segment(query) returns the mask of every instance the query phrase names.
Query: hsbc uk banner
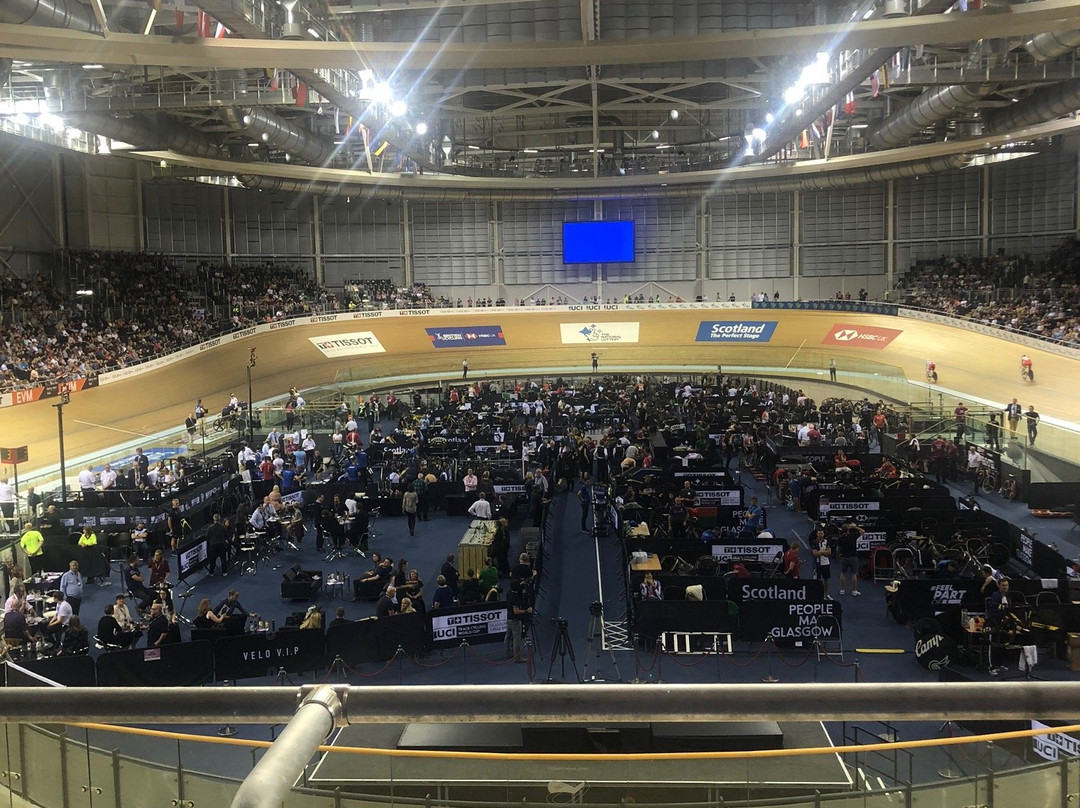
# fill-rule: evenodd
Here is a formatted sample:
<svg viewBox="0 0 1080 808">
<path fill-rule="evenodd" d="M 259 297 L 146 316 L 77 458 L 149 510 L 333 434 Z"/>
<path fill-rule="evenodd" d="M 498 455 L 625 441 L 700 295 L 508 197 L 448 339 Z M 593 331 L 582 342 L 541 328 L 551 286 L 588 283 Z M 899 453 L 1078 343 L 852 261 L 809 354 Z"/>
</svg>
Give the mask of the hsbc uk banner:
<svg viewBox="0 0 1080 808">
<path fill-rule="evenodd" d="M 757 342 L 770 342 L 777 325 L 777 321 L 701 321 L 696 336 L 696 342 L 734 342 L 738 343 Z"/>
<path fill-rule="evenodd" d="M 456 327 L 430 328 L 425 329 L 428 336 L 434 348 L 468 348 L 482 346 L 501 346 L 506 344 L 503 332 L 500 326 Z"/>
<path fill-rule="evenodd" d="M 821 344 L 860 348 L 883 349 L 901 334 L 903 330 L 873 326 L 844 324 L 840 323 L 832 326 Z"/>
</svg>

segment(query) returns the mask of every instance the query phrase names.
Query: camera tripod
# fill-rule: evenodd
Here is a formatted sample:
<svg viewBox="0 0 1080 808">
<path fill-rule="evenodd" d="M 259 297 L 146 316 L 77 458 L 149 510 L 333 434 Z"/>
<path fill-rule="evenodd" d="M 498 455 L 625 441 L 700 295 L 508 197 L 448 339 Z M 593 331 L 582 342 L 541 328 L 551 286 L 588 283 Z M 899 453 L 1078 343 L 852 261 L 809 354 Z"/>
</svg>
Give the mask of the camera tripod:
<svg viewBox="0 0 1080 808">
<path fill-rule="evenodd" d="M 550 656 L 549 669 L 545 682 L 550 683 L 556 681 L 551 677 L 556 655 L 560 658 L 561 678 L 557 681 L 566 682 L 566 657 L 569 656 L 577 682 L 581 684 L 582 680 L 577 667 L 573 647 L 567 629 L 567 620 L 558 617 L 552 619 L 556 626 L 556 634 Z"/>
<path fill-rule="evenodd" d="M 603 649 L 602 630 L 603 606 L 600 601 L 595 601 L 589 606 L 590 617 L 585 656 L 582 672 L 582 681 L 590 681 L 594 682 L 607 680 L 600 674 L 600 656 Z M 621 677 L 613 651 L 609 647 L 608 651 L 613 666 L 615 681 L 621 682 Z M 587 674 L 595 640 L 600 640 L 595 649 L 595 672 L 590 678 Z"/>
</svg>

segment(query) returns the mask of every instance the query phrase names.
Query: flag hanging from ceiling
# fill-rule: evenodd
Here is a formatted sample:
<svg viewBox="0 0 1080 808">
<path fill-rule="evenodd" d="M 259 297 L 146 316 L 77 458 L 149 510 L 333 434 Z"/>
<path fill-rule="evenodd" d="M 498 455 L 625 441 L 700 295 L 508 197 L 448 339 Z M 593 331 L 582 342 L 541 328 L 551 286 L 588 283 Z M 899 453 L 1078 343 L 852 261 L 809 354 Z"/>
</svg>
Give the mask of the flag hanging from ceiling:
<svg viewBox="0 0 1080 808">
<path fill-rule="evenodd" d="M 843 110 L 844 114 L 850 115 L 854 113 L 856 108 L 854 94 L 853 92 L 849 92 L 845 97 L 843 105 Z"/>
<path fill-rule="evenodd" d="M 810 145 L 808 134 L 807 130 L 803 129 L 799 141 L 799 149 L 808 149 Z"/>
<path fill-rule="evenodd" d="M 880 83 L 877 70 L 870 75 L 871 95 L 872 98 L 877 98 L 879 94 Z"/>
</svg>

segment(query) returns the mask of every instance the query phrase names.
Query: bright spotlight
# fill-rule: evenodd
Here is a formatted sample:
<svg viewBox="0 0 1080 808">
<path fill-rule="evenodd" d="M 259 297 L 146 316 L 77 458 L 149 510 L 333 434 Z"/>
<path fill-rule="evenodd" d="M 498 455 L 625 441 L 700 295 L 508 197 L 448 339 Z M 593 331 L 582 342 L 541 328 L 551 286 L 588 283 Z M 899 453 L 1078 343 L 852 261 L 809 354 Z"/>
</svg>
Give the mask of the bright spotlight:
<svg viewBox="0 0 1080 808">
<path fill-rule="evenodd" d="M 407 113 L 408 109 L 406 102 L 401 99 L 390 101 L 389 110 L 392 116 L 399 117 L 404 115 Z"/>
<path fill-rule="evenodd" d="M 428 126 L 425 121 L 421 121 L 416 124 L 415 130 L 418 135 L 422 136 L 427 134 L 428 130 Z"/>
<path fill-rule="evenodd" d="M 759 142 L 764 142 L 766 138 L 766 131 L 759 127 L 755 127 L 752 131 L 752 138 Z"/>
<path fill-rule="evenodd" d="M 659 134 L 658 130 L 653 130 L 651 133 L 651 137 L 655 140 L 659 139 Z"/>
<path fill-rule="evenodd" d="M 679 111 L 676 109 L 672 109 L 669 114 L 671 119 L 676 121 L 679 117 Z"/>
<path fill-rule="evenodd" d="M 386 82 L 378 82 L 372 87 L 371 96 L 372 100 L 377 103 L 382 104 L 388 103 L 392 98 L 392 90 Z"/>
</svg>

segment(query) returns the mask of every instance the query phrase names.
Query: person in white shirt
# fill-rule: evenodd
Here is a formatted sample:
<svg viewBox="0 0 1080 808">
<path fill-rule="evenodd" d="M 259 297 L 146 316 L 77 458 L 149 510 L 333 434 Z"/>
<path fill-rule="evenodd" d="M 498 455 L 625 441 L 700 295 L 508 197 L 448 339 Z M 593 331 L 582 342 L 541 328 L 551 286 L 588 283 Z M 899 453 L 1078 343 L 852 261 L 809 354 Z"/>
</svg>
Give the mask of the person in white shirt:
<svg viewBox="0 0 1080 808">
<path fill-rule="evenodd" d="M 15 491 L 13 486 L 8 481 L 8 477 L 0 477 L 0 516 L 5 530 L 13 530 L 15 526 Z"/>
<path fill-rule="evenodd" d="M 117 473 L 112 469 L 110 464 L 106 463 L 100 475 L 100 482 L 102 490 L 107 490 L 115 488 L 117 477 Z"/>
<path fill-rule="evenodd" d="M 78 473 L 78 480 L 81 491 L 85 494 L 91 493 L 95 490 L 96 476 L 91 465 Z"/>
<path fill-rule="evenodd" d="M 490 520 L 492 516 L 490 503 L 486 499 L 486 494 L 480 491 L 478 499 L 468 508 L 469 514 L 476 518 L 481 519 Z"/>
<path fill-rule="evenodd" d="M 66 600 L 63 592 L 59 591 L 54 594 L 57 602 L 55 615 L 45 627 L 43 632 L 54 648 L 59 646 L 64 632 L 73 614 L 72 607 Z"/>
</svg>

